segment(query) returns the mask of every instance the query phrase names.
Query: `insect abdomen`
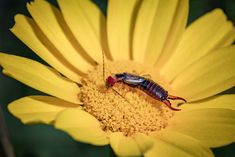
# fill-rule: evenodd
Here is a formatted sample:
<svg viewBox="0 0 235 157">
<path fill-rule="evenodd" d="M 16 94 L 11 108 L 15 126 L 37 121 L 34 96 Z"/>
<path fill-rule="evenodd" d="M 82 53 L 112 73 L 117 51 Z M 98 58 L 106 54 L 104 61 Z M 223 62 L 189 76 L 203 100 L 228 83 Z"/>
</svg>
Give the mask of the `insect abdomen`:
<svg viewBox="0 0 235 157">
<path fill-rule="evenodd" d="M 168 96 L 167 91 L 164 90 L 161 86 L 154 82 L 150 80 L 147 80 L 146 78 L 146 80 L 139 84 L 139 88 L 141 88 L 147 93 L 152 96 L 162 100 L 165 100 L 167 97 Z"/>
</svg>

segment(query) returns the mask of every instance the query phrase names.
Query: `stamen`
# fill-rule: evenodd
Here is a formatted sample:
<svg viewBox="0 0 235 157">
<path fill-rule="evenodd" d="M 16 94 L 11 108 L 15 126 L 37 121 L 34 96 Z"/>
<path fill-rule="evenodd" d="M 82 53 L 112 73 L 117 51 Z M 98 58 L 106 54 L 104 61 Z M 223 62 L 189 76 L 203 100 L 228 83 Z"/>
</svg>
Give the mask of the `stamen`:
<svg viewBox="0 0 235 157">
<path fill-rule="evenodd" d="M 84 84 L 82 88 L 81 97 L 84 104 L 83 108 L 99 120 L 102 128 L 106 131 L 110 131 L 114 132 L 121 131 L 125 136 L 130 136 L 138 132 L 147 134 L 151 132 L 156 131 L 163 129 L 167 126 L 168 120 L 173 116 L 174 112 L 172 111 L 161 102 L 155 100 L 151 97 L 143 92 L 139 89 L 131 87 L 121 83 L 116 83 L 113 88 L 121 94 L 119 95 L 111 89 L 105 88 L 102 75 L 103 75 L 102 65 L 98 65 L 93 71 L 89 72 L 88 77 L 84 79 Z M 130 62 L 124 61 L 126 62 L 106 62 L 106 66 L 105 77 L 107 77 L 113 73 L 119 73 L 126 72 L 138 74 L 137 72 L 146 71 L 146 67 L 137 63 L 128 61 Z"/>
</svg>

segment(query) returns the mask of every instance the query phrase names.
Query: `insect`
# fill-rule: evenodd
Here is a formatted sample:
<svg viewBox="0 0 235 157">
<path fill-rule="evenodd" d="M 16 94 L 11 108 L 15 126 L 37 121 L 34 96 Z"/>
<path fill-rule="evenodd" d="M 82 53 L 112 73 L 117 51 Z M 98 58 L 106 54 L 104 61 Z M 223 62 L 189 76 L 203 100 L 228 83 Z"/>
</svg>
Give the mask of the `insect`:
<svg viewBox="0 0 235 157">
<path fill-rule="evenodd" d="M 156 83 L 152 80 L 148 79 L 144 77 L 129 73 L 125 73 L 113 74 L 112 76 L 108 76 L 105 80 L 105 72 L 104 53 L 102 50 L 103 62 L 103 78 L 106 88 L 110 88 L 120 96 L 125 99 L 129 104 L 130 102 L 123 97 L 119 92 L 112 88 L 113 85 L 118 82 L 122 82 L 132 87 L 136 87 L 142 90 L 149 95 L 153 97 L 153 98 L 162 102 L 171 109 L 175 111 L 180 111 L 181 109 L 176 108 L 172 107 L 172 105 L 170 101 L 167 99 L 176 100 L 181 100 L 185 102 L 186 103 L 187 101 L 183 98 L 177 96 L 169 95 L 167 91 L 162 87 Z"/>
<path fill-rule="evenodd" d="M 118 73 L 120 74 L 116 74 L 107 77 L 105 83 L 107 88 L 114 86 L 114 84 L 118 82 L 122 82 L 127 85 L 132 87 L 136 87 L 142 90 L 149 95 L 158 100 L 162 102 L 166 105 L 171 109 L 177 111 L 181 110 L 170 106 L 172 105 L 170 101 L 167 99 L 176 100 L 182 100 L 185 102 L 187 101 L 183 98 L 176 96 L 169 95 L 167 91 L 162 87 L 156 83 L 152 80 L 148 79 L 144 77 L 128 73 Z"/>
</svg>

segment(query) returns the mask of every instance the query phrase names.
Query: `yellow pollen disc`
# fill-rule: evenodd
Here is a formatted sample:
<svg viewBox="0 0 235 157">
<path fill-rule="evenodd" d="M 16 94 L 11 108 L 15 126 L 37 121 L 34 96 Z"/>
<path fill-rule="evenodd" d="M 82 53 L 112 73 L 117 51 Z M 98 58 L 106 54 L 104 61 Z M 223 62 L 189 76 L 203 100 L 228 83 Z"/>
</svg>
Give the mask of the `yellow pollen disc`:
<svg viewBox="0 0 235 157">
<path fill-rule="evenodd" d="M 172 117 L 174 112 L 171 110 L 161 102 L 158 101 L 153 98 L 140 89 L 131 87 L 123 83 L 116 83 L 112 88 L 120 94 L 118 94 L 110 88 L 108 90 L 105 86 L 103 78 L 103 65 L 98 65 L 94 70 L 89 72 L 87 78 L 84 78 L 80 96 L 84 104 L 83 109 L 91 114 L 99 120 L 102 128 L 106 131 L 118 132 L 123 132 L 124 135 L 129 136 L 133 135 L 135 133 L 143 133 L 147 134 L 151 132 L 160 130 L 166 127 L 169 119 Z M 154 71 L 151 67 L 147 67 L 135 62 L 131 61 L 121 61 L 117 62 L 105 62 L 105 79 L 109 76 L 116 73 L 120 73 L 127 72 L 146 77 L 146 78 L 151 79 L 166 89 L 167 84 L 163 82 L 161 78 L 157 76 L 150 70 Z"/>
</svg>

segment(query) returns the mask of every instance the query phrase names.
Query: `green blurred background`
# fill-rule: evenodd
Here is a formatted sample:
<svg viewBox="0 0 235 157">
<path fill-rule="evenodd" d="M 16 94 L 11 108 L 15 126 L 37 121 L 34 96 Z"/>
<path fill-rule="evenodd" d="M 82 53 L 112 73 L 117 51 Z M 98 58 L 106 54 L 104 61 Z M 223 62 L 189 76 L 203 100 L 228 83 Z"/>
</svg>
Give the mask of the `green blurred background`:
<svg viewBox="0 0 235 157">
<path fill-rule="evenodd" d="M 22 84 L 19 82 L 0 73 L 0 105 L 2 106 L 7 125 L 9 129 L 10 136 L 15 150 L 16 157 L 88 157 L 106 157 L 115 156 L 109 146 L 99 147 L 81 143 L 75 141 L 66 134 L 53 128 L 52 126 L 39 124 L 37 125 L 24 125 L 17 119 L 12 116 L 7 110 L 7 104 L 12 101 L 24 96 L 35 94 L 43 94 L 35 90 Z M 26 8 L 26 4 L 27 0 L 0 0 L 0 51 L 2 52 L 14 54 L 34 59 L 44 63 L 40 58 L 35 55 L 32 51 L 13 35 L 9 30 L 14 24 L 14 14 L 21 13 L 28 15 Z M 215 8 L 222 8 L 227 15 L 229 19 L 235 23 L 235 0 L 190 0 L 190 10 L 188 23 L 190 23 L 203 14 Z M 221 148 L 213 149 L 213 151 L 216 155 L 216 157 L 235 157 L 235 143 Z M 106 11 L 107 1 L 103 0 L 94 0 L 95 3 L 102 9 L 105 14 Z M 235 93 L 234 88 L 225 92 L 227 93 Z M 0 144 L 0 157 L 4 157 L 2 150 Z M 50 2 L 57 5 L 56 0 L 51 0 Z"/>
</svg>

